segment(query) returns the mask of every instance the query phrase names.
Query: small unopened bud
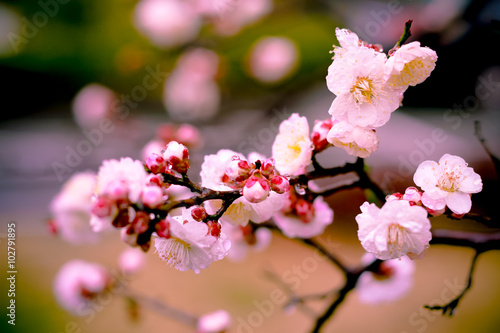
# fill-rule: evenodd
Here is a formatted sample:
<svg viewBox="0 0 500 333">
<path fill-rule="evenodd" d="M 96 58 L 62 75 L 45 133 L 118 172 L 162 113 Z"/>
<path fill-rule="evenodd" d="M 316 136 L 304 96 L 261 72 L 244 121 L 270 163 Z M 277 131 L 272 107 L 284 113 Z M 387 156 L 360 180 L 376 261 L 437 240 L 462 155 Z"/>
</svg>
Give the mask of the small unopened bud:
<svg viewBox="0 0 500 333">
<path fill-rule="evenodd" d="M 131 217 L 130 217 L 128 209 L 122 209 L 124 210 L 120 210 L 112 222 L 112 225 L 117 228 L 122 228 L 129 225 L 131 222 Z"/>
<path fill-rule="evenodd" d="M 191 211 L 191 215 L 194 220 L 200 222 L 206 219 L 208 215 L 204 207 L 201 207 L 200 206 L 193 208 Z"/>
<path fill-rule="evenodd" d="M 178 172 L 182 174 L 186 173 L 190 166 L 189 161 L 189 156 L 188 149 L 183 145 L 175 141 L 169 142 L 164 151 L 163 154 L 164 159 L 170 164 L 173 170 Z"/>
<path fill-rule="evenodd" d="M 147 182 L 146 180 L 147 185 L 154 186 L 163 187 L 170 186 L 170 184 L 168 184 L 164 183 L 163 176 L 160 174 L 149 174 L 147 177 Z"/>
<path fill-rule="evenodd" d="M 405 191 L 404 196 L 403 194 L 403 199 L 415 204 L 420 205 L 422 204 L 421 200 L 422 196 L 422 192 L 418 191 L 419 190 L 415 187 L 408 187 Z"/>
<path fill-rule="evenodd" d="M 114 201 L 109 198 L 106 196 L 93 196 L 91 200 L 91 213 L 101 218 L 106 217 L 111 215 L 113 206 L 114 206 Z"/>
<path fill-rule="evenodd" d="M 275 165 L 275 161 L 273 158 L 269 158 L 262 162 L 260 169 L 262 173 L 265 177 L 272 177 L 273 173 L 274 175 Z"/>
<path fill-rule="evenodd" d="M 268 180 L 262 177 L 259 172 L 255 172 L 250 178 L 248 178 L 243 189 L 243 195 L 248 202 L 254 203 L 258 203 L 263 201 L 267 198 L 269 194 L 270 188 Z"/>
<path fill-rule="evenodd" d="M 219 237 L 221 232 L 221 224 L 217 221 L 208 221 L 207 224 L 208 228 L 208 232 L 207 234 L 215 237 Z"/>
<path fill-rule="evenodd" d="M 158 236 L 163 238 L 167 238 L 167 239 L 171 237 L 170 232 L 170 223 L 165 219 L 160 221 L 155 225 L 155 230 Z"/>
<path fill-rule="evenodd" d="M 141 199 L 144 204 L 145 205 L 151 208 L 155 208 L 159 206 L 164 202 L 163 195 L 163 191 L 160 187 L 156 186 L 146 186 L 143 190 L 141 194 Z"/>
<path fill-rule="evenodd" d="M 166 167 L 166 163 L 164 158 L 156 153 L 152 153 L 147 157 L 145 162 L 148 169 L 154 174 L 163 173 Z"/>
<path fill-rule="evenodd" d="M 333 125 L 333 121 L 330 119 L 321 121 L 317 121 L 314 126 L 311 135 L 311 140 L 314 146 L 314 150 L 317 152 L 324 150 L 330 144 L 327 140 L 327 135 Z"/>
<path fill-rule="evenodd" d="M 277 176 L 272 177 L 270 181 L 271 189 L 275 192 L 279 193 L 280 194 L 287 192 L 290 190 L 289 180 L 285 177 L 280 175 L 275 175 Z"/>
<path fill-rule="evenodd" d="M 397 200 L 399 200 L 403 199 L 403 194 L 402 194 L 398 192 L 396 193 L 394 193 L 386 196 L 386 199 L 385 197 L 386 202 Z"/>
<path fill-rule="evenodd" d="M 225 173 L 227 176 L 228 180 L 238 182 L 243 181 L 249 177 L 251 172 L 251 168 L 248 162 L 237 157 L 236 157 L 229 163 Z"/>
<path fill-rule="evenodd" d="M 149 226 L 149 220 L 150 222 L 149 216 L 147 213 L 140 211 L 138 212 L 137 212 L 135 217 L 133 221 L 132 220 L 132 225 L 135 233 L 140 234 L 141 234 L 147 231 Z"/>
<path fill-rule="evenodd" d="M 303 199 L 298 199 L 298 200 L 295 206 L 295 209 L 300 218 L 303 223 L 308 223 L 312 221 L 314 217 L 315 210 L 313 204 Z"/>
<path fill-rule="evenodd" d="M 132 225 L 130 225 L 120 230 L 120 234 L 122 241 L 132 246 L 136 246 L 137 244 L 137 240 L 138 234 L 134 232 L 134 229 Z"/>
</svg>

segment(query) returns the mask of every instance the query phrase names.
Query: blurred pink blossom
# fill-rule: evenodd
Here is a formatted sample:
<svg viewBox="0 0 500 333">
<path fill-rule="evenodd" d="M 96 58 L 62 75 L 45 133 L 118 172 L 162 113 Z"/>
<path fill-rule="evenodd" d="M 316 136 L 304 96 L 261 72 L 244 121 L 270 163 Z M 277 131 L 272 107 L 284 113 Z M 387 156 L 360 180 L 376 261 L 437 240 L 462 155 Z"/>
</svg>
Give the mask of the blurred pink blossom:
<svg viewBox="0 0 500 333">
<path fill-rule="evenodd" d="M 265 15 L 269 14 L 273 8 L 273 4 L 272 0 L 254 0 L 250 1 L 246 0 L 236 0 L 230 10 L 219 13 L 219 17 L 214 21 L 215 27 L 218 33 L 222 35 L 229 36 L 237 34 L 242 29 L 246 26 L 251 24 L 257 21 Z"/>
<path fill-rule="evenodd" d="M 113 104 L 116 98 L 115 93 L 108 88 L 100 84 L 93 83 L 85 86 L 77 93 L 72 103 L 72 110 L 75 121 L 80 127 L 89 128 L 98 126 L 100 120 L 111 115 Z"/>
<path fill-rule="evenodd" d="M 172 47 L 181 45 L 193 40 L 197 37 L 201 26 L 201 22 L 200 18 L 191 5 L 184 1 L 176 0 L 141 0 L 137 5 L 134 12 L 134 23 L 137 29 L 157 46 L 162 47 Z"/>
<path fill-rule="evenodd" d="M 285 37 L 265 37 L 258 40 L 253 46 L 250 52 L 249 61 L 249 71 L 252 76 L 258 80 L 268 83 L 272 83 L 280 81 L 290 76 L 297 67 L 299 55 L 298 49 L 295 43 L 291 40 Z"/>
</svg>

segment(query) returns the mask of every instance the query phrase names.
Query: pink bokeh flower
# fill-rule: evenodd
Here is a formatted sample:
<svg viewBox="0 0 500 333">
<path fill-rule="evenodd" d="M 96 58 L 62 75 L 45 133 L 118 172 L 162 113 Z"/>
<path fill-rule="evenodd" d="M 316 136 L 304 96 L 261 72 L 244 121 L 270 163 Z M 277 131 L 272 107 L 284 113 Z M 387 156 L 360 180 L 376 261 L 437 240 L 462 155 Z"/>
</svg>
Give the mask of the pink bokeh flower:
<svg viewBox="0 0 500 333">
<path fill-rule="evenodd" d="M 227 331 L 231 325 L 231 317 L 227 311 L 223 310 L 218 310 L 204 315 L 203 315 L 198 319 L 197 328 L 197 333 L 222 333 Z"/>
</svg>

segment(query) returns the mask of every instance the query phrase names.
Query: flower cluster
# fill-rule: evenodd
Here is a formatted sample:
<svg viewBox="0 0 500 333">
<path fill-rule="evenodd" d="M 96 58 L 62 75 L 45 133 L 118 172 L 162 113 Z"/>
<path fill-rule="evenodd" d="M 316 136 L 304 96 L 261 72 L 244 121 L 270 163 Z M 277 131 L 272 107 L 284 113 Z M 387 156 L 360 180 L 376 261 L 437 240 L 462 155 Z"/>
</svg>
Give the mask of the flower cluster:
<svg viewBox="0 0 500 333">
<path fill-rule="evenodd" d="M 329 67 L 326 79 L 328 89 L 336 95 L 329 112 L 332 116 L 333 125 L 327 136 L 328 142 L 335 146 L 343 148 L 351 155 L 362 157 L 366 157 L 377 150 L 379 142 L 375 129 L 385 124 L 389 120 L 391 113 L 399 107 L 403 98 L 403 94 L 409 85 L 413 86 L 424 81 L 434 68 L 437 57 L 436 52 L 426 47 L 421 47 L 419 42 L 414 42 L 392 49 L 387 56 L 379 46 L 366 43 L 360 40 L 356 34 L 346 29 L 337 28 L 335 33 L 341 46 L 334 46 L 334 53 L 333 62 Z"/>
</svg>

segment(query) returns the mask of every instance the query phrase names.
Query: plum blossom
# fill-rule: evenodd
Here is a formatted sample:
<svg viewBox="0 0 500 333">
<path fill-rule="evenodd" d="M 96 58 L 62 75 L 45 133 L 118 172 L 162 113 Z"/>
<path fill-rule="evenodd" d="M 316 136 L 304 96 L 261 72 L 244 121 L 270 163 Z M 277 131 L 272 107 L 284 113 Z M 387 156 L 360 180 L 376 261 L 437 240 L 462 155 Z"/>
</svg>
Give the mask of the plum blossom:
<svg viewBox="0 0 500 333">
<path fill-rule="evenodd" d="M 353 125 L 345 121 L 340 121 L 335 123 L 334 123 L 327 135 L 328 142 L 337 147 L 345 149 L 348 154 L 364 158 L 367 157 L 378 149 L 379 142 L 377 134 L 374 130 Z"/>
<path fill-rule="evenodd" d="M 146 185 L 147 175 L 142 162 L 138 160 L 133 160 L 128 157 L 122 158 L 119 161 L 114 159 L 104 161 L 99 169 L 97 177 L 98 178 L 96 192 L 99 195 L 106 195 L 112 198 L 127 198 L 132 202 L 138 202 L 142 191 Z"/>
<path fill-rule="evenodd" d="M 386 59 L 385 54 L 363 46 L 345 50 L 338 56 L 328 68 L 328 74 L 326 78 L 328 89 L 333 92 L 336 96 L 329 110 L 330 114 L 339 121 L 346 121 L 354 125 L 369 128 L 375 128 L 383 125 L 390 119 L 390 114 L 399 107 L 401 90 L 393 89 L 388 85 L 385 77 L 384 68 Z"/>
<path fill-rule="evenodd" d="M 309 135 L 309 125 L 306 117 L 302 117 L 295 113 L 280 124 L 279 131 L 274 141 L 272 148 L 272 155 L 276 162 L 275 167 L 281 174 L 290 176 L 300 174 L 304 172 L 306 168 L 311 162 L 312 152 L 314 147 Z"/>
<path fill-rule="evenodd" d="M 435 64 L 437 60 L 437 55 L 435 51 L 427 47 L 421 47 L 420 42 L 416 41 L 401 46 L 390 56 L 385 65 L 385 70 L 389 83 L 393 89 L 406 89 L 409 85 L 414 86 L 422 82 L 428 77 L 435 67 Z"/>
<path fill-rule="evenodd" d="M 406 257 L 401 257 L 403 258 L 388 260 L 381 262 L 377 272 L 363 272 L 359 279 L 356 286 L 356 291 L 361 302 L 369 304 L 377 304 L 394 301 L 404 296 L 412 287 L 414 283 L 415 262 Z M 376 259 L 371 253 L 366 253 L 362 258 L 363 264 L 368 265 Z"/>
<path fill-rule="evenodd" d="M 275 211 L 280 210 L 286 199 L 286 194 L 279 194 L 271 190 L 268 196 L 262 201 L 255 203 L 248 200 L 243 196 L 235 200 L 224 213 L 220 219 L 221 222 L 226 222 L 238 225 L 246 225 L 250 220 L 257 223 L 263 222 L 269 219 Z M 233 160 L 248 161 L 242 154 L 230 150 L 224 149 L 218 151 L 217 154 L 206 155 L 203 163 L 201 167 L 201 182 L 202 186 L 215 190 L 222 191 L 229 191 L 233 189 L 223 182 L 223 178 L 226 174 L 227 169 L 233 164 Z M 221 200 L 209 200 L 205 202 L 208 214 L 213 214 L 220 208 L 222 204 Z M 248 162 L 253 162 L 258 159 L 265 160 L 263 157 L 257 154 L 250 154 Z"/>
<path fill-rule="evenodd" d="M 98 234 L 94 233 L 89 223 L 91 216 L 91 199 L 94 193 L 97 180 L 95 174 L 91 172 L 81 172 L 73 175 L 63 186 L 60 192 L 52 200 L 50 209 L 53 217 L 52 221 L 57 232 L 64 240 L 76 244 L 86 242 L 91 242 L 97 240 Z"/>
<path fill-rule="evenodd" d="M 227 256 L 231 261 L 240 262 L 245 259 L 249 251 L 258 252 L 262 251 L 268 247 L 272 238 L 272 232 L 267 228 L 260 228 L 254 229 L 251 224 L 245 226 L 237 225 L 222 221 L 222 229 L 231 242 L 231 247 Z"/>
<path fill-rule="evenodd" d="M 198 320 L 197 327 L 197 333 L 219 333 L 226 332 L 229 328 L 231 324 L 231 317 L 227 311 L 223 310 L 217 310 L 217 311 L 202 315 Z"/>
<path fill-rule="evenodd" d="M 467 214 L 472 207 L 471 194 L 480 192 L 482 189 L 482 181 L 480 175 L 474 172 L 473 168 L 467 166 L 467 164 L 461 157 L 448 154 L 444 154 L 437 163 L 429 160 L 421 163 L 417 169 L 413 178 L 416 185 L 420 187 L 424 192 L 422 196 L 422 203 L 432 209 L 438 210 L 442 209 L 446 206 L 457 215 Z"/>
<path fill-rule="evenodd" d="M 193 270 L 197 274 L 203 269 L 207 268 L 213 261 L 217 261 L 223 259 L 227 254 L 231 245 L 230 241 L 226 239 L 226 235 L 221 232 L 218 238 L 209 234 L 209 228 L 206 223 L 193 221 L 190 213 L 185 210 L 182 216 L 166 217 L 169 223 L 170 233 L 170 238 L 156 237 L 154 243 L 157 252 L 161 259 L 167 262 L 168 264 L 181 271 Z"/>
<path fill-rule="evenodd" d="M 103 292 L 110 286 L 111 278 L 110 274 L 106 268 L 98 264 L 88 262 L 81 260 L 72 260 L 63 265 L 58 272 L 54 280 L 53 289 L 58 302 L 68 311 L 76 315 L 84 315 L 88 313 L 87 310 L 93 303 L 93 299 L 99 294 Z"/>
<path fill-rule="evenodd" d="M 320 195 L 313 202 L 311 206 L 310 202 L 306 204 L 305 200 L 301 199 L 292 203 L 293 209 L 286 209 L 290 207 L 285 206 L 284 211 L 275 213 L 273 217 L 276 224 L 285 235 L 290 238 L 300 237 L 301 238 L 310 238 L 322 234 L 325 228 L 332 223 L 334 214 L 333 211 Z M 308 207 L 304 209 L 300 208 L 301 204 Z M 309 210 L 311 211 L 304 212 L 304 210 Z"/>
<path fill-rule="evenodd" d="M 366 202 L 360 207 L 362 212 L 355 217 L 358 224 L 358 237 L 363 247 L 366 251 L 371 253 L 377 258 L 382 260 L 399 258 L 407 254 L 410 258 L 420 256 L 428 247 L 432 236 L 430 231 L 431 225 L 427 216 L 427 212 L 422 206 L 412 205 L 406 200 L 394 200 L 386 202 L 382 208 L 378 208 L 375 204 L 370 204 Z"/>
<path fill-rule="evenodd" d="M 175 68 L 165 82 L 164 88 L 163 101 L 168 113 L 175 119 L 179 121 L 207 120 L 213 117 L 217 113 L 220 103 L 220 90 L 215 78 L 218 70 L 219 58 L 217 54 L 211 50 L 200 48 L 189 49 L 189 50 L 182 54 L 177 63 Z"/>
<path fill-rule="evenodd" d="M 292 74 L 296 67 L 298 60 L 298 50 L 293 41 L 285 37 L 265 37 L 258 40 L 253 46 L 250 52 L 249 61 L 249 70 L 251 75 L 258 80 L 267 83 L 273 83 L 281 81 Z"/>
<path fill-rule="evenodd" d="M 91 128 L 99 126 L 99 122 L 106 117 L 110 116 L 112 112 L 113 102 L 115 101 L 116 97 L 114 92 L 108 88 L 98 83 L 92 83 L 83 87 L 76 95 L 72 103 L 72 110 L 75 121 L 80 127 L 87 128 Z"/>
<path fill-rule="evenodd" d="M 134 13 L 134 23 L 139 32 L 151 40 L 151 42 L 157 46 L 166 48 L 181 45 L 190 41 L 196 38 L 199 32 L 201 25 L 201 21 L 199 16 L 189 4 L 184 1 L 176 0 L 141 0 L 136 6 Z"/>
<path fill-rule="evenodd" d="M 118 259 L 118 265 L 121 271 L 126 274 L 135 274 L 142 269 L 145 263 L 145 253 L 139 248 L 135 248 L 129 247 L 123 251 L 120 255 Z"/>
</svg>

